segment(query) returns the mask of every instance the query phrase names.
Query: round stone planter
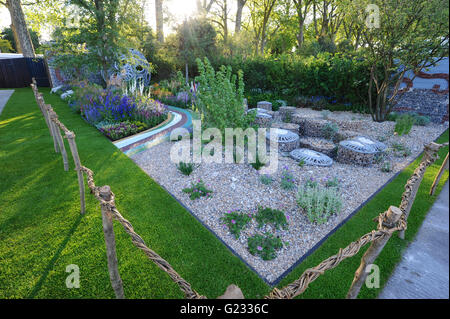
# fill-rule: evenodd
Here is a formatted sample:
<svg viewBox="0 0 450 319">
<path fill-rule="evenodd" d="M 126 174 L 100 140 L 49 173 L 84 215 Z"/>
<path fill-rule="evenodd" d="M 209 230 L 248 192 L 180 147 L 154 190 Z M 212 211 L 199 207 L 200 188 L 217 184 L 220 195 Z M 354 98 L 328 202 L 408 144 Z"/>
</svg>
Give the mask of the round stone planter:
<svg viewBox="0 0 450 319">
<path fill-rule="evenodd" d="M 266 109 L 264 110 L 272 111 L 272 103 L 265 101 L 261 101 L 257 103 L 257 108 Z"/>
<path fill-rule="evenodd" d="M 292 132 L 296 134 L 300 134 L 299 133 L 300 126 L 298 124 L 290 123 L 275 123 L 271 125 L 273 126 L 271 127 L 276 128 L 287 130 Z"/>
<path fill-rule="evenodd" d="M 320 153 L 322 153 L 332 158 L 335 158 L 337 154 L 337 146 L 332 142 L 325 139 L 320 138 L 308 137 L 303 137 L 305 138 L 301 138 L 299 144 L 301 148 L 304 148 L 316 151 Z"/>
<path fill-rule="evenodd" d="M 384 143 L 377 141 L 365 136 L 358 136 L 350 139 L 361 143 L 367 145 L 374 147 L 377 152 L 382 152 L 386 151 L 387 147 Z"/>
<path fill-rule="evenodd" d="M 293 115 L 296 108 L 291 106 L 285 106 L 279 108 L 280 117 L 282 121 L 291 122 L 292 120 Z"/>
<path fill-rule="evenodd" d="M 295 160 L 299 162 L 301 162 L 301 161 L 306 165 L 320 166 L 324 166 L 327 167 L 332 165 L 333 164 L 333 160 L 328 156 L 322 153 L 312 150 L 304 148 L 299 148 L 301 149 L 296 149 L 290 152 L 290 156 Z"/>
<path fill-rule="evenodd" d="M 278 142 L 278 150 L 281 152 L 286 153 L 290 152 L 295 149 L 298 148 L 299 139 L 299 135 L 290 131 L 282 129 L 275 129 L 270 131 L 275 131 L 272 137 L 269 130 L 266 134 L 266 137 L 269 142 L 271 138 Z"/>
<path fill-rule="evenodd" d="M 346 140 L 340 142 L 337 155 L 337 161 L 342 163 L 363 166 L 368 166 L 373 164 L 375 155 L 377 151 L 373 146 L 365 144 L 355 140 Z"/>
<path fill-rule="evenodd" d="M 272 124 L 273 120 L 273 119 L 272 115 L 265 113 L 257 113 L 255 119 L 255 124 L 256 124 L 261 127 L 263 127 L 270 128 Z"/>
</svg>

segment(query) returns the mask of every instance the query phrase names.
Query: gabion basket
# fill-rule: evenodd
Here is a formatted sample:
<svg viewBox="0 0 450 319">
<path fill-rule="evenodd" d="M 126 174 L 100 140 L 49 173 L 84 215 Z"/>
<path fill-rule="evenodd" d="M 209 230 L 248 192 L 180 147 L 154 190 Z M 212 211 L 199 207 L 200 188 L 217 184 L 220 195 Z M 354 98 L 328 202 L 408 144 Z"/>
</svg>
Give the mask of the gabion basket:
<svg viewBox="0 0 450 319">
<path fill-rule="evenodd" d="M 373 146 L 377 152 L 384 152 L 387 148 L 387 147 L 384 143 L 377 141 L 375 141 L 365 136 L 358 136 L 351 139 L 359 142 L 363 144 Z"/>
<path fill-rule="evenodd" d="M 273 139 L 279 143 L 290 143 L 295 142 L 299 140 L 299 135 L 291 131 L 290 131 L 283 129 L 276 128 L 274 129 L 270 129 L 276 132 L 275 133 L 272 137 L 272 139 Z M 266 134 L 267 139 L 271 139 L 270 131 L 269 130 Z"/>
<path fill-rule="evenodd" d="M 301 162 L 299 161 L 303 161 L 306 165 L 323 166 L 330 166 L 333 164 L 333 160 L 328 156 L 322 153 L 308 149 L 304 148 L 299 148 L 301 149 L 296 149 L 291 152 L 290 151 L 290 156 L 295 160 Z"/>
<path fill-rule="evenodd" d="M 342 147 L 358 153 L 367 154 L 372 154 L 377 153 L 377 151 L 374 146 L 373 146 L 369 144 L 365 144 L 359 141 L 352 139 L 350 140 L 345 140 L 340 142 L 339 145 Z"/>
</svg>

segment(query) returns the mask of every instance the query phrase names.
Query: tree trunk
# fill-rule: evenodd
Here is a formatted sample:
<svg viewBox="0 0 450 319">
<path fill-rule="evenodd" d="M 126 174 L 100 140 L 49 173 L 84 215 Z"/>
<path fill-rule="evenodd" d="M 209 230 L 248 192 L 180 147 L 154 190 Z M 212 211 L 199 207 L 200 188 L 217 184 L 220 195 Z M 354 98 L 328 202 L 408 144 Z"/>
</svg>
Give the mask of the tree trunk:
<svg viewBox="0 0 450 319">
<path fill-rule="evenodd" d="M 235 29 L 235 33 L 238 34 L 240 32 L 242 23 L 242 12 L 247 0 L 237 0 L 237 9 L 236 18 Z"/>
<path fill-rule="evenodd" d="M 163 5 L 163 0 L 155 0 L 155 4 L 156 22 L 157 40 L 161 43 L 165 42 L 164 41 L 163 21 L 163 8 L 162 3 Z"/>
<path fill-rule="evenodd" d="M 301 49 L 302 46 L 304 41 L 304 20 L 300 18 L 299 19 L 299 28 L 297 37 L 298 45 L 298 49 Z"/>
<path fill-rule="evenodd" d="M 27 26 L 24 15 L 21 5 L 20 0 L 7 0 L 6 4 L 10 13 L 13 33 L 15 38 L 17 51 L 22 53 L 24 57 L 35 57 L 35 53 L 34 49 L 29 32 L 28 31 Z"/>
</svg>

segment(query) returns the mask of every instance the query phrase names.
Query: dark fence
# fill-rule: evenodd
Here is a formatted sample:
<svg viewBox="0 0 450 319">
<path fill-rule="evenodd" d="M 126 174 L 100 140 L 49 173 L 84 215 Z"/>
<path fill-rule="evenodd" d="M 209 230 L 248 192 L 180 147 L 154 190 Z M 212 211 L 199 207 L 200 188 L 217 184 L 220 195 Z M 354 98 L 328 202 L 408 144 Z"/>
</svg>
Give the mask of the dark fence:
<svg viewBox="0 0 450 319">
<path fill-rule="evenodd" d="M 32 82 L 32 78 L 34 77 L 38 85 L 42 87 L 49 87 L 50 84 L 48 76 L 46 63 L 44 59 L 40 58 L 15 58 L 11 59 L 0 59 L 0 88 L 14 88 L 29 87 Z"/>
</svg>

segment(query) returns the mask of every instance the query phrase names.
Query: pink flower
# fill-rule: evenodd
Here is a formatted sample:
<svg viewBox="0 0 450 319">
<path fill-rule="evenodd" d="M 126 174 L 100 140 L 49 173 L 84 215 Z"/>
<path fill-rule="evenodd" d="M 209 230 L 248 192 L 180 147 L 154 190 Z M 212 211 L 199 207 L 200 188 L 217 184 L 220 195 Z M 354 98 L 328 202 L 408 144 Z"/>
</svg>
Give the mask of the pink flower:
<svg viewBox="0 0 450 319">
<path fill-rule="evenodd" d="M 234 220 L 235 219 L 231 220 L 232 224 L 235 224 L 237 222 Z"/>
<path fill-rule="evenodd" d="M 263 249 L 261 246 L 257 246 L 257 250 L 260 251 L 264 250 Z"/>
</svg>

